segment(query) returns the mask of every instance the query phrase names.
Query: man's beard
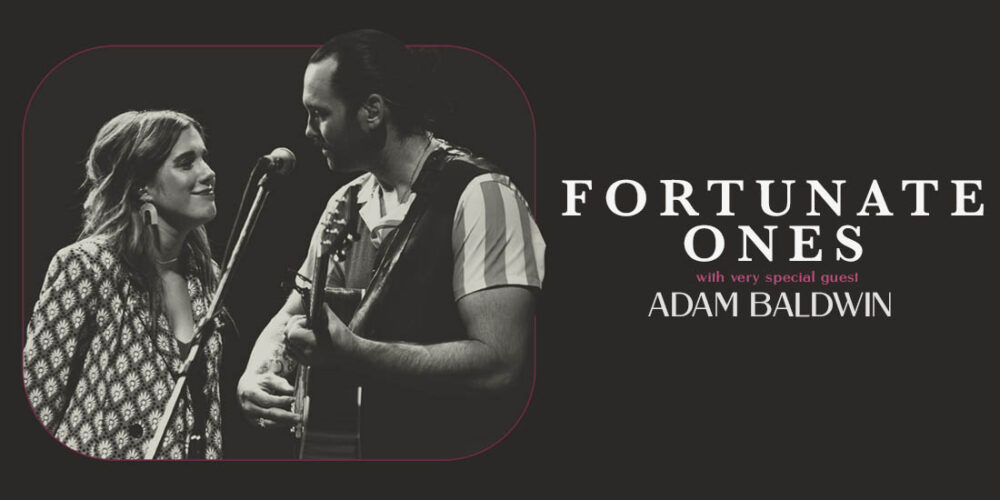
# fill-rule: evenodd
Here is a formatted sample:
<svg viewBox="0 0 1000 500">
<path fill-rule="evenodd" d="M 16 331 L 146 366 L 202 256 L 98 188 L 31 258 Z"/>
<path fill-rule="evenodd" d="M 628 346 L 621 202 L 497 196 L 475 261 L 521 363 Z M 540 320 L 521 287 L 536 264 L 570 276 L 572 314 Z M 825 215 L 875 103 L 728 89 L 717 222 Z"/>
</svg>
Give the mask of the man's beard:
<svg viewBox="0 0 1000 500">
<path fill-rule="evenodd" d="M 339 147 L 324 148 L 329 153 L 325 155 L 328 167 L 333 173 L 353 173 L 366 170 L 366 166 L 370 164 L 380 147 L 377 139 L 378 135 L 363 132 L 358 130 L 345 143 Z"/>
</svg>

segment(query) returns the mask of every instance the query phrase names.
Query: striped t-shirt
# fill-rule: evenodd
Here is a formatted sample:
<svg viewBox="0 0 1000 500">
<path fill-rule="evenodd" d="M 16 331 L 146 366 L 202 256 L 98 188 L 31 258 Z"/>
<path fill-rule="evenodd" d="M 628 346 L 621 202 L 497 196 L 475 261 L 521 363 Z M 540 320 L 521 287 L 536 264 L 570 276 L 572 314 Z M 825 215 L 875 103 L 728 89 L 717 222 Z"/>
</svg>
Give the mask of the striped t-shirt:
<svg viewBox="0 0 1000 500">
<path fill-rule="evenodd" d="M 526 286 L 540 289 L 544 276 L 545 243 L 523 197 L 507 176 L 494 173 L 485 173 L 474 178 L 460 196 L 454 218 L 452 232 L 452 254 L 454 258 L 453 289 L 455 301 L 476 291 L 499 286 Z M 362 220 L 369 229 L 374 244 L 378 246 L 389 232 L 401 223 L 417 194 L 412 193 L 404 203 L 398 203 L 395 193 L 385 193 L 373 174 L 366 173 L 339 189 L 329 200 L 326 210 L 331 212 L 352 185 L 361 185 L 358 194 L 359 212 Z M 298 272 L 310 278 L 322 228 L 318 224 L 314 231 L 309 253 Z M 331 278 L 344 276 L 343 263 L 334 263 L 339 268 L 331 271 Z"/>
</svg>

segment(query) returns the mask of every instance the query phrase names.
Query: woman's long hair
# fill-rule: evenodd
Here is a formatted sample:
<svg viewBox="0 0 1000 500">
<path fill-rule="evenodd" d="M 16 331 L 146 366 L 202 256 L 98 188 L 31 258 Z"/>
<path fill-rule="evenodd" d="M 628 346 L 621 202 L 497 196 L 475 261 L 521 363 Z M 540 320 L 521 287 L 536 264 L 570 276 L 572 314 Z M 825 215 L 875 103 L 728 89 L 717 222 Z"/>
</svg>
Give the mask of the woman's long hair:
<svg viewBox="0 0 1000 500">
<path fill-rule="evenodd" d="M 83 208 L 83 227 L 78 240 L 93 237 L 104 237 L 117 255 L 123 259 L 132 280 L 140 289 L 148 292 L 150 301 L 150 326 L 155 326 L 162 308 L 163 290 L 156 267 L 155 228 L 145 224 L 139 210 L 141 204 L 139 190 L 151 181 L 159 168 L 167 159 L 174 145 L 183 131 L 192 126 L 204 138 L 204 131 L 201 125 L 191 117 L 180 112 L 165 111 L 128 111 L 113 118 L 101 128 L 89 150 L 86 166 L 87 178 L 84 185 L 88 192 Z M 210 246 L 204 226 L 200 226 L 187 235 L 181 255 L 181 263 L 198 276 L 208 294 L 214 292 L 217 282 L 212 260 Z"/>
</svg>

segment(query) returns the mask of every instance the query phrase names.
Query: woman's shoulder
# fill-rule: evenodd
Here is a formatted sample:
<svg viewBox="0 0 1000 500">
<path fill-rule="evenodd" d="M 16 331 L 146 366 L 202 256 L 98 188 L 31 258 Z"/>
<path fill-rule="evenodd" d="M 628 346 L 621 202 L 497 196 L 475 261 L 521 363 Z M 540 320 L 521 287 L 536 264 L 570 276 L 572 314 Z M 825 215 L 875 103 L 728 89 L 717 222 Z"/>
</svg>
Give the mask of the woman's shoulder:
<svg viewBox="0 0 1000 500">
<path fill-rule="evenodd" d="M 80 240 L 60 249 L 56 254 L 54 260 L 61 261 L 72 261 L 77 260 L 91 266 L 95 266 L 107 269 L 113 267 L 118 263 L 118 259 L 109 239 L 105 236 L 94 236 Z"/>
</svg>

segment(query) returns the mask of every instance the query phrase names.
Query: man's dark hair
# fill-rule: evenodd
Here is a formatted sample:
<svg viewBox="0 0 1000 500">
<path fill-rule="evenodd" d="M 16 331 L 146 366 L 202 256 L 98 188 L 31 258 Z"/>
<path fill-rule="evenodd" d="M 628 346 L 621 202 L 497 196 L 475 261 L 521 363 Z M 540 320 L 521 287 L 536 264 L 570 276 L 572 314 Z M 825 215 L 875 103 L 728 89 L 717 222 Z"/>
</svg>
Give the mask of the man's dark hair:
<svg viewBox="0 0 1000 500">
<path fill-rule="evenodd" d="M 417 133 L 427 129 L 430 124 L 430 117 L 427 93 L 420 61 L 402 42 L 392 36 L 376 30 L 359 30 L 335 36 L 314 52 L 308 63 L 316 63 L 335 56 L 337 60 L 337 68 L 333 75 L 331 84 L 334 91 L 347 105 L 352 112 L 357 110 L 370 94 L 377 93 L 385 98 L 391 111 L 392 122 L 404 133 Z"/>
</svg>

